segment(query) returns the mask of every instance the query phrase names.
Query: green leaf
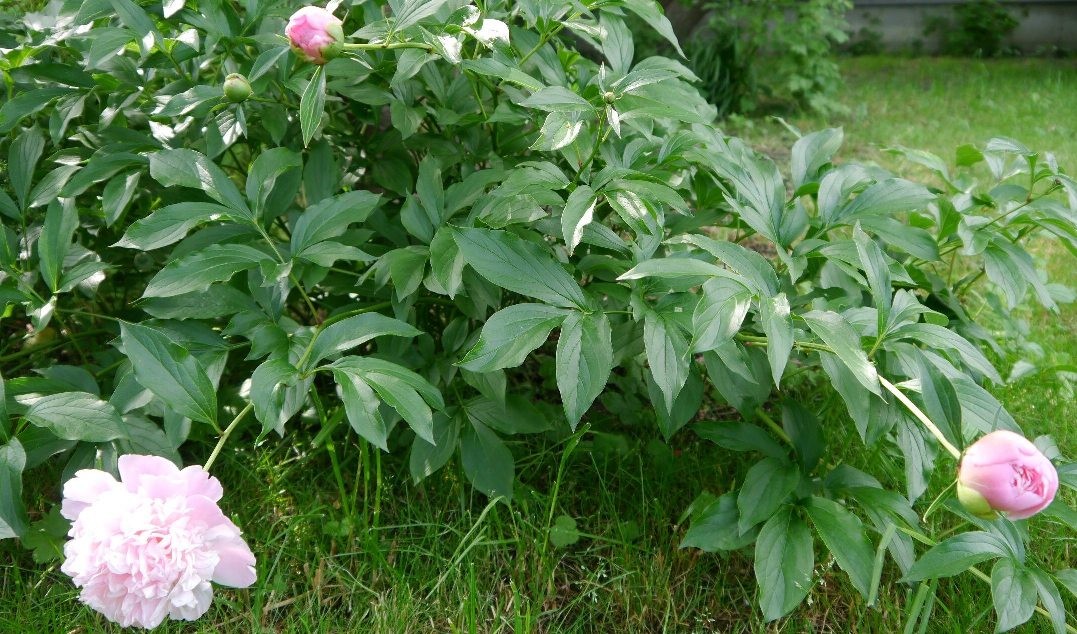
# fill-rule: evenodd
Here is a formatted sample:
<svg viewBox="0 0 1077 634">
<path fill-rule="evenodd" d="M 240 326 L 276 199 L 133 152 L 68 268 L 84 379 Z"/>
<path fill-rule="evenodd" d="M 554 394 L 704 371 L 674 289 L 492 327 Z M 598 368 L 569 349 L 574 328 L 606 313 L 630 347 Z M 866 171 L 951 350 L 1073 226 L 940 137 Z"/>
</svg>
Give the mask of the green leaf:
<svg viewBox="0 0 1077 634">
<path fill-rule="evenodd" d="M 981 351 L 958 333 L 945 327 L 929 323 L 915 323 L 902 326 L 894 330 L 892 334 L 894 339 L 908 339 L 925 347 L 930 350 L 946 349 L 956 353 L 956 358 L 965 365 L 976 370 L 997 384 L 1001 384 L 1002 380 L 996 369 Z"/>
<path fill-rule="evenodd" d="M 699 514 L 692 517 L 691 525 L 681 543 L 680 548 L 694 547 L 709 552 L 737 550 L 755 541 L 757 534 L 754 530 L 741 535 L 738 529 L 739 514 L 736 504 L 735 493 L 727 492 L 701 510 Z"/>
<path fill-rule="evenodd" d="M 772 621 L 789 613 L 801 603 L 811 589 L 811 578 L 814 565 L 814 556 L 811 534 L 806 524 L 789 509 L 784 509 L 771 517 L 763 527 L 756 541 L 754 568 L 759 590 L 759 602 L 765 621 Z"/>
<path fill-rule="evenodd" d="M 960 534 L 947 539 L 928 550 L 914 565 L 902 581 L 908 582 L 932 578 L 949 577 L 963 572 L 973 565 L 989 560 L 1007 556 L 1009 552 L 1004 542 L 996 535 L 982 531 L 974 531 Z"/>
<path fill-rule="evenodd" d="M 890 273 L 886 258 L 881 248 L 863 232 L 858 224 L 854 228 L 853 236 L 860 260 L 861 266 L 865 273 L 877 312 L 877 330 L 879 339 L 883 337 L 888 323 L 892 302 L 892 292 Z"/>
<path fill-rule="evenodd" d="M 45 146 L 45 138 L 36 126 L 26 130 L 15 139 L 11 144 L 8 151 L 8 178 L 21 208 L 25 209 L 29 192 L 32 184 L 34 171 Z"/>
<path fill-rule="evenodd" d="M 654 0 L 624 0 L 624 6 L 642 19 L 644 23 L 648 24 L 672 45 L 683 58 L 684 54 L 681 48 L 671 23 L 665 16 L 660 4 Z"/>
<path fill-rule="evenodd" d="M 380 202 L 381 196 L 365 191 L 352 191 L 324 200 L 306 209 L 299 217 L 292 230 L 291 241 L 291 251 L 295 254 L 300 254 L 313 245 L 342 235 L 351 223 L 362 222 L 367 219 Z"/>
<path fill-rule="evenodd" d="M 22 476 L 26 463 L 26 455 L 18 439 L 12 437 L 6 444 L 0 447 L 0 539 L 22 537 L 26 532 L 29 522 L 22 499 Z"/>
<path fill-rule="evenodd" d="M 263 262 L 272 262 L 271 258 L 261 251 L 243 244 L 214 244 L 203 249 L 187 255 L 170 263 L 158 272 L 150 281 L 143 294 L 144 298 L 161 297 L 171 297 L 187 293 L 206 290 L 214 283 L 229 280 L 238 272 L 258 266 Z"/>
<path fill-rule="evenodd" d="M 618 73 L 627 73 L 631 66 L 634 55 L 634 44 L 631 31 L 620 18 L 603 11 L 599 16 L 601 29 L 604 34 L 601 41 L 603 54 L 609 62 L 612 69 Z"/>
<path fill-rule="evenodd" d="M 529 400 L 518 395 L 509 394 L 505 400 L 504 404 L 488 397 L 481 397 L 470 400 L 465 405 L 466 416 L 472 421 L 479 423 L 500 433 L 509 435 L 542 433 L 552 429 L 552 420 L 545 412 L 540 410 Z"/>
<path fill-rule="evenodd" d="M 870 216 L 891 216 L 899 213 L 920 210 L 936 199 L 936 195 L 923 186 L 903 179 L 892 178 L 877 183 L 869 187 L 850 202 L 837 210 L 829 217 L 824 217 L 824 221 L 828 227 L 838 224 L 851 224 L 860 218 Z"/>
<path fill-rule="evenodd" d="M 829 128 L 803 136 L 797 140 L 792 149 L 791 168 L 794 189 L 798 189 L 807 182 L 815 181 L 818 177 L 819 170 L 825 165 L 830 162 L 833 155 L 841 145 L 843 140 L 843 130 L 839 128 Z"/>
<path fill-rule="evenodd" d="M 690 257 L 663 257 L 643 261 L 618 277 L 618 281 L 624 281 L 652 277 L 664 279 L 704 278 L 717 276 L 730 277 L 734 275 L 714 264 Z"/>
<path fill-rule="evenodd" d="M 64 392 L 41 397 L 32 403 L 25 414 L 26 420 L 35 425 L 49 430 L 59 438 L 67 440 L 79 440 L 91 442 L 103 442 L 129 436 L 126 427 L 116 409 L 110 404 L 89 393 L 83 392 Z"/>
<path fill-rule="evenodd" d="M 534 92 L 540 90 L 545 84 L 517 68 L 509 66 L 492 58 L 482 58 L 478 59 L 464 59 L 461 66 L 466 70 L 514 84 Z"/>
<path fill-rule="evenodd" d="M 247 76 L 248 81 L 253 82 L 273 68 L 281 58 L 287 54 L 290 49 L 290 46 L 278 46 L 266 50 L 259 54 L 252 65 L 251 69 Z"/>
<path fill-rule="evenodd" d="M 1068 628 L 1066 623 L 1067 613 L 1066 608 L 1057 586 L 1050 576 L 1040 568 L 1030 567 L 1026 571 L 1032 578 L 1036 586 L 1040 600 L 1048 612 L 1055 634 L 1065 634 Z"/>
<path fill-rule="evenodd" d="M 562 86 L 549 86 L 541 89 L 522 101 L 520 105 L 529 108 L 533 108 L 549 112 L 575 112 L 594 111 L 594 106 L 578 94 Z"/>
<path fill-rule="evenodd" d="M 701 296 L 693 314 L 693 340 L 691 348 L 693 352 L 703 352 L 712 350 L 723 342 L 731 339 L 739 330 L 751 306 L 752 292 L 742 283 L 727 277 L 716 277 L 704 283 L 701 289 Z"/>
<path fill-rule="evenodd" d="M 62 189 L 71 177 L 81 169 L 78 165 L 60 165 L 39 180 L 30 193 L 28 208 L 34 208 L 53 203 L 59 203 L 60 193 Z M 73 204 L 72 200 L 65 204 Z"/>
<path fill-rule="evenodd" d="M 556 354 L 556 378 L 563 405 L 570 427 L 574 431 L 583 415 L 605 388 L 613 367 L 613 354 L 611 326 L 604 312 L 586 314 L 573 311 L 565 318 L 558 340 Z"/>
<path fill-rule="evenodd" d="M 321 121 L 324 110 L 326 91 L 326 75 L 323 66 L 317 66 L 301 96 L 300 109 L 300 121 L 304 146 L 307 147 L 316 132 Z"/>
<path fill-rule="evenodd" d="M 790 306 L 786 296 L 783 292 L 771 297 L 763 296 L 759 298 L 760 322 L 768 341 L 767 354 L 775 386 L 780 385 L 780 381 L 790 357 L 794 340 L 792 323 L 790 315 Z"/>
<path fill-rule="evenodd" d="M 370 312 L 346 318 L 324 327 L 317 335 L 307 356 L 306 369 L 314 367 L 323 359 L 330 355 L 356 347 L 377 337 L 384 336 L 417 337 L 423 332 L 405 322 L 376 313 Z"/>
<path fill-rule="evenodd" d="M 135 415 L 126 415 L 123 420 L 129 437 L 116 441 L 122 453 L 129 453 L 164 457 L 178 465 L 182 464 L 180 456 L 160 426 L 146 418 Z"/>
<path fill-rule="evenodd" d="M 460 423 L 458 418 L 450 419 L 441 413 L 435 413 L 433 431 L 435 443 L 431 443 L 416 435 L 413 441 L 409 458 L 409 470 L 413 480 L 417 484 L 444 466 L 455 452 L 457 448 L 457 440 L 459 435 Z"/>
<path fill-rule="evenodd" d="M 774 296 L 778 294 L 779 286 L 777 276 L 771 263 L 757 252 L 731 242 L 716 240 L 707 236 L 695 234 L 690 234 L 680 237 L 679 241 L 704 249 L 736 273 L 742 276 L 748 287 L 758 294 L 764 296 Z"/>
<path fill-rule="evenodd" d="M 51 291 L 55 292 L 59 289 L 64 260 L 70 249 L 73 235 L 79 224 L 78 213 L 72 199 L 68 199 L 63 202 L 55 201 L 49 205 L 38 244 L 38 252 L 42 277 Z"/>
<path fill-rule="evenodd" d="M 141 385 L 155 394 L 169 407 L 181 415 L 196 421 L 216 424 L 218 411 L 216 389 L 199 361 L 182 346 L 171 341 L 168 335 L 152 327 L 120 321 L 121 339 L 124 351 L 131 362 L 136 378 Z"/>
<path fill-rule="evenodd" d="M 817 466 L 826 446 L 820 423 L 817 417 L 797 400 L 786 399 L 782 404 L 782 425 L 789 437 L 797 455 L 798 461 L 804 473 L 809 473 Z"/>
<path fill-rule="evenodd" d="M 1029 572 L 1010 558 L 1004 557 L 997 561 L 991 570 L 991 595 L 998 619 L 996 626 L 996 632 L 1008 631 L 1028 621 L 1034 613 L 1037 602 L 1037 586 Z"/>
<path fill-rule="evenodd" d="M 570 255 L 579 244 L 583 237 L 585 227 L 592 222 L 595 208 L 598 198 L 593 189 L 586 185 L 580 185 L 569 195 L 562 213 L 561 220 L 562 233 Z"/>
<path fill-rule="evenodd" d="M 925 407 L 925 412 L 928 416 L 941 430 L 949 441 L 959 448 L 964 444 L 962 431 L 961 408 L 954 386 L 939 370 L 920 355 L 918 355 L 917 364 L 919 372 L 921 394 Z"/>
<path fill-rule="evenodd" d="M 290 170 L 300 168 L 302 164 L 302 160 L 299 154 L 287 148 L 280 147 L 268 149 L 259 154 L 249 168 L 245 186 L 246 196 L 250 203 L 256 216 L 260 215 L 265 209 L 266 202 L 278 179 L 281 175 Z"/>
<path fill-rule="evenodd" d="M 365 382 L 370 385 L 382 400 L 398 412 L 416 434 L 420 437 L 431 443 L 435 442 L 433 434 L 433 413 L 420 393 L 406 381 L 393 374 L 384 374 L 372 371 L 364 371 L 362 376 Z M 403 371 L 411 372 L 401 367 Z M 435 388 L 428 386 L 430 390 Z"/>
<path fill-rule="evenodd" d="M 739 529 L 742 533 L 773 516 L 795 490 L 800 479 L 799 469 L 784 458 L 767 457 L 755 464 L 747 473 L 738 495 L 737 505 L 740 512 Z"/>
<path fill-rule="evenodd" d="M 507 307 L 493 314 L 483 326 L 479 339 L 457 364 L 474 372 L 487 372 L 521 365 L 531 352 L 546 342 L 550 332 L 561 324 L 573 311 L 542 304 L 524 303 Z"/>
<path fill-rule="evenodd" d="M 58 97 L 71 93 L 72 89 L 62 88 L 40 88 L 35 90 L 21 93 L 7 100 L 0 108 L 0 134 L 6 134 L 16 127 L 22 119 L 41 110 Z"/>
<path fill-rule="evenodd" d="M 106 226 L 113 226 L 123 215 L 134 196 L 143 172 L 132 172 L 110 180 L 103 189 L 101 200 L 105 218 Z"/>
<path fill-rule="evenodd" d="M 454 239 L 452 230 L 446 226 L 438 229 L 430 243 L 430 266 L 432 279 L 442 288 L 436 292 L 447 294 L 451 298 L 455 298 L 463 283 L 463 273 L 465 262 Z"/>
<path fill-rule="evenodd" d="M 434 14 L 445 4 L 447 0 L 404 0 L 403 4 L 398 10 L 394 10 L 395 14 L 395 21 L 392 28 L 397 31 L 403 30 Z"/>
<path fill-rule="evenodd" d="M 139 6 L 135 4 L 130 0 L 109 0 L 113 8 L 124 25 L 131 29 L 144 38 L 148 35 L 152 34 L 156 34 L 156 29 L 152 20 L 146 12 Z"/>
<path fill-rule="evenodd" d="M 465 474 L 474 487 L 492 498 L 503 497 L 507 501 L 511 500 L 515 475 L 515 464 L 513 456 L 502 440 L 493 432 L 482 424 L 472 420 L 470 426 L 466 427 L 460 441 L 461 460 Z"/>
<path fill-rule="evenodd" d="M 334 368 L 332 372 L 339 387 L 347 418 L 353 430 L 366 440 L 384 451 L 388 451 L 387 441 L 389 429 L 379 411 L 380 401 L 377 395 L 358 370 L 350 368 Z"/>
<path fill-rule="evenodd" d="M 676 323 L 665 314 L 649 310 L 645 313 L 644 330 L 644 344 L 649 368 L 652 376 L 662 393 L 666 412 L 671 412 L 676 398 L 688 377 L 689 371 L 689 344 Z"/>
<path fill-rule="evenodd" d="M 841 315 L 832 311 L 812 311 L 801 315 L 813 332 L 828 345 L 862 385 L 876 395 L 880 395 L 880 389 L 877 370 L 861 347 L 859 334 Z"/>
<path fill-rule="evenodd" d="M 112 178 L 122 171 L 129 168 L 142 168 L 149 162 L 144 157 L 127 152 L 110 152 L 103 150 L 94 154 L 83 168 L 66 183 L 59 194 L 64 197 L 74 197 L 82 194 L 95 184 Z"/>
<path fill-rule="evenodd" d="M 839 565 L 848 575 L 853 585 L 866 600 L 869 595 L 874 565 L 874 550 L 865 535 L 861 520 L 839 503 L 824 497 L 813 496 L 805 506 L 807 513 L 823 542 L 830 551 Z"/>
<path fill-rule="evenodd" d="M 757 451 L 768 457 L 783 461 L 787 460 L 787 451 L 765 431 L 756 425 L 735 421 L 704 421 L 695 424 L 692 428 L 699 436 L 729 450 L 742 452 Z"/>
<path fill-rule="evenodd" d="M 550 543 L 557 548 L 564 548 L 578 542 L 581 536 L 575 519 L 566 515 L 561 515 L 556 518 L 554 523 L 549 530 L 549 535 Z"/>
<path fill-rule="evenodd" d="M 246 217 L 250 217 L 250 209 L 234 182 L 214 163 L 204 155 L 196 151 L 188 149 L 168 149 L 149 154 L 150 176 L 166 187 L 179 186 L 200 189 L 213 199 Z"/>
<path fill-rule="evenodd" d="M 312 379 L 303 379 L 295 367 L 283 359 L 268 359 L 257 367 L 251 377 L 250 400 L 253 405 L 256 418 L 262 423 L 263 435 L 273 430 L 283 435 L 285 423 L 295 415 L 304 406 Z"/>
<path fill-rule="evenodd" d="M 1008 307 L 1012 309 L 1022 301 L 1029 285 L 1031 284 L 1041 304 L 1051 310 L 1057 310 L 1057 306 L 1034 264 L 1030 253 L 1021 247 L 1004 239 L 995 239 L 984 250 L 984 268 L 989 279 L 1002 289 L 1006 297 Z"/>
<path fill-rule="evenodd" d="M 711 383 L 728 403 L 746 416 L 751 416 L 756 407 L 764 403 L 772 392 L 772 383 L 766 353 L 755 348 L 749 350 L 733 341 L 728 341 L 703 355 L 709 379 Z"/>
<path fill-rule="evenodd" d="M 483 277 L 502 288 L 537 299 L 552 305 L 570 308 L 587 309 L 591 304 L 577 282 L 544 248 L 504 231 L 473 229 L 454 229 L 454 238 L 467 264 Z"/>
<path fill-rule="evenodd" d="M 341 358 L 330 367 L 342 385 L 338 375 L 343 371 L 353 378 L 351 382 L 365 407 L 370 407 L 369 395 L 359 383 L 373 389 L 379 398 L 399 413 L 417 435 L 433 443 L 433 417 L 431 406 L 440 409 L 444 408 L 444 402 L 439 391 L 421 376 L 397 364 L 371 357 L 351 357 Z"/>
<path fill-rule="evenodd" d="M 1077 597 L 1077 569 L 1070 568 L 1057 571 L 1055 576 L 1076 599 Z"/>
<path fill-rule="evenodd" d="M 917 423 L 912 422 L 903 415 L 897 420 L 897 444 L 904 457 L 905 478 L 909 501 L 914 501 L 926 491 L 930 474 L 931 475 L 935 457 L 934 445 L 929 445 L 925 437 L 925 433 Z M 896 403 L 890 408 L 897 408 Z"/>
<path fill-rule="evenodd" d="M 203 223 L 220 219 L 231 220 L 231 208 L 207 202 L 183 202 L 166 206 L 131 224 L 121 239 L 112 246 L 129 248 L 147 251 L 163 247 L 182 240 L 192 229 Z"/>
<path fill-rule="evenodd" d="M 535 150 L 548 152 L 562 149 L 572 144 L 577 138 L 583 129 L 584 121 L 577 116 L 568 113 L 558 112 L 552 112 L 547 115 L 531 148 Z"/>
</svg>

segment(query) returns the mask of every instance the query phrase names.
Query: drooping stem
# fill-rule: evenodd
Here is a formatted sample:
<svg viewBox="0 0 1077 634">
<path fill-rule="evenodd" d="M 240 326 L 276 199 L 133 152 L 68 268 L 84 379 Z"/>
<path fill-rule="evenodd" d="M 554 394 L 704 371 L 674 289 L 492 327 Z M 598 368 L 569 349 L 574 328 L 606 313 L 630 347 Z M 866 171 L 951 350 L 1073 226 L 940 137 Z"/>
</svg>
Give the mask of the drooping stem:
<svg viewBox="0 0 1077 634">
<path fill-rule="evenodd" d="M 879 380 L 881 385 L 890 392 L 934 435 L 937 440 L 954 458 L 959 460 L 962 452 L 949 441 L 942 432 L 924 413 L 920 408 L 901 392 L 899 388 L 880 375 Z"/>
<path fill-rule="evenodd" d="M 217 443 L 203 467 L 204 470 L 208 472 L 219 455 L 229 437 L 242 420 L 253 410 L 253 403 L 248 403 L 233 419 L 221 434 Z"/>
</svg>

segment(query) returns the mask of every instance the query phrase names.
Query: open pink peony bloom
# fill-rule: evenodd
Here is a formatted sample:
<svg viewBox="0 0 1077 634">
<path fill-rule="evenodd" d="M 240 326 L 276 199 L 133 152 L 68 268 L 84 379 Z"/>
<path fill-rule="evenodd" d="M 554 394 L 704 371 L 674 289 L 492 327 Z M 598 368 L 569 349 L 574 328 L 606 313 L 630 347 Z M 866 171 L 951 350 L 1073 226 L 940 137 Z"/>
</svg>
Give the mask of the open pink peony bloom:
<svg viewBox="0 0 1077 634">
<path fill-rule="evenodd" d="M 154 456 L 124 455 L 118 461 L 121 482 L 102 470 L 81 469 L 65 485 L 61 513 L 73 522 L 64 551 L 66 559 L 61 568 L 81 589 L 80 600 L 121 626 L 157 627 L 165 618 L 195 620 L 208 610 L 212 597 L 211 581 L 231 587 L 247 587 L 256 580 L 255 559 L 236 526 L 221 511 L 216 503 L 224 493 L 218 480 L 196 465 L 181 470 L 166 459 Z"/>
<path fill-rule="evenodd" d="M 1018 434 L 1008 431 L 1000 430 L 989 433 L 967 448 L 960 463 L 958 478 L 958 496 L 963 505 L 972 513 L 984 517 L 993 517 L 995 512 L 999 512 L 1014 520 L 1027 518 L 1046 508 L 1052 501 L 1059 486 L 1056 468 L 1030 441 Z"/>
<path fill-rule="evenodd" d="M 342 48 L 343 36 L 341 21 L 325 9 L 314 6 L 306 6 L 295 12 L 290 18 L 285 31 L 294 51 L 306 59 L 316 64 L 324 64 L 339 54 Z"/>
</svg>

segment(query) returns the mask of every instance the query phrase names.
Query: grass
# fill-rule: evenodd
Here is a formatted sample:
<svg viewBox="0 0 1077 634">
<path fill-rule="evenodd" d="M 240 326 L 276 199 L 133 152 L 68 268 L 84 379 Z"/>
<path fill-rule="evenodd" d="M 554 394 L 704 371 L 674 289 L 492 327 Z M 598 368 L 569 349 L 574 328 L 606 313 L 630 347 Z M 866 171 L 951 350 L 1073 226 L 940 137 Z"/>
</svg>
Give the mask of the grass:
<svg viewBox="0 0 1077 634">
<path fill-rule="evenodd" d="M 877 608 L 868 608 L 829 559 L 819 559 L 809 601 L 791 616 L 771 624 L 762 623 L 756 605 L 751 558 L 741 553 L 718 555 L 677 548 L 687 526 L 681 514 L 698 493 L 728 491 L 746 467 L 742 458 L 682 432 L 668 445 L 650 439 L 658 435 L 611 419 L 592 421 L 599 434 L 587 434 L 560 471 L 562 439 L 530 439 L 517 470 L 519 498 L 512 507 L 490 503 L 468 486 L 455 462 L 418 487 L 407 480 L 403 451 L 364 463 L 358 447 L 341 428 L 334 434 L 343 486 L 338 486 L 329 454 L 301 429 L 252 447 L 239 437 L 224 451 L 214 470 L 228 488 L 223 502 L 259 556 L 259 582 L 248 591 L 219 590 L 211 612 L 195 624 L 167 622 L 162 632 L 903 632 L 912 595 L 891 567 L 886 568 Z M 845 63 L 847 114 L 825 121 L 813 116 L 790 120 L 804 129 L 843 124 L 847 137 L 841 157 L 869 158 L 895 168 L 901 164 L 879 149 L 896 144 L 928 149 L 950 159 L 954 146 L 1003 133 L 1034 147 L 1055 149 L 1061 164 L 1077 168 L 1077 132 L 1070 108 L 1077 100 L 1077 69 L 1072 62 L 858 59 Z M 54 565 L 46 568 L 6 541 L 0 550 L 11 561 L 0 568 L 0 632 L 119 632 L 76 602 L 76 591 Z M 1077 454 L 1077 402 L 1057 374 L 1045 371 L 994 391 L 1031 434 L 1051 433 L 1066 453 Z M 988 632 L 995 626 L 987 586 L 967 575 L 942 581 L 928 632 Z M 1042 367 L 1077 361 L 1077 310 L 1065 306 L 1059 316 L 1031 307 L 1016 312 L 1043 350 Z M 855 444 L 842 442 L 851 430 L 838 399 L 816 389 L 792 394 L 830 420 L 830 461 L 867 461 Z M 1073 564 L 1074 533 L 1049 520 L 1037 520 L 1032 529 L 1045 542 L 1034 549 L 1054 568 Z M 733 125 L 751 141 L 778 156 L 792 141 L 780 125 L 763 120 Z M 548 519 L 562 515 L 573 517 L 584 536 L 575 544 L 560 549 L 546 543 Z M 1046 242 L 1039 254 L 1057 280 L 1077 285 L 1070 258 L 1059 248 Z M 27 486 L 40 501 L 58 498 L 54 477 L 45 474 Z M 199 463 L 210 452 L 210 442 L 190 444 L 188 460 Z M 1046 621 L 1036 616 L 1023 631 L 1049 632 Z M 928 496 L 941 490 L 946 476 L 941 474 Z"/>
<path fill-rule="evenodd" d="M 806 132 L 828 126 L 843 126 L 846 141 L 840 156 L 878 162 L 889 168 L 901 165 L 882 149 L 899 145 L 931 151 L 953 165 L 955 148 L 963 144 L 983 145 L 990 137 L 1003 136 L 1017 139 L 1033 150 L 1054 152 L 1060 165 L 1068 166 L 1071 173 L 1077 170 L 1077 118 L 1072 116 L 1072 104 L 1077 102 L 1077 60 L 1011 59 L 984 60 L 940 58 L 863 57 L 846 59 L 842 67 L 845 83 L 840 100 L 847 111 L 827 117 L 809 114 L 793 115 L 787 120 Z M 776 121 L 761 120 L 736 121 L 729 129 L 772 155 L 787 154 L 793 138 Z"/>
</svg>

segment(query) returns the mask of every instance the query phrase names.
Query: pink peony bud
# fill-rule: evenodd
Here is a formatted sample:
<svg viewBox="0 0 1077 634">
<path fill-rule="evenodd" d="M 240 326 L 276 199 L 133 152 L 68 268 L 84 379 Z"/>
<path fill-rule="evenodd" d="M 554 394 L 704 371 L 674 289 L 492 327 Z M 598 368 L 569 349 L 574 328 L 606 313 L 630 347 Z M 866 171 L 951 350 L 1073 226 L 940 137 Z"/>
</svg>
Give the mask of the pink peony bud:
<svg viewBox="0 0 1077 634">
<path fill-rule="evenodd" d="M 325 9 L 314 6 L 306 6 L 295 12 L 289 20 L 285 32 L 294 51 L 302 57 L 316 64 L 323 64 L 339 55 L 342 49 L 343 39 L 342 22 Z"/>
<path fill-rule="evenodd" d="M 958 496 L 965 509 L 978 516 L 992 519 L 997 511 L 1014 520 L 1027 518 L 1041 511 L 1052 502 L 1058 487 L 1057 471 L 1049 460 L 1027 439 L 1011 431 L 999 430 L 985 435 L 965 450 L 959 468 L 957 487 Z"/>
<path fill-rule="evenodd" d="M 255 559 L 236 526 L 221 512 L 217 504 L 223 493 L 220 483 L 197 465 L 180 470 L 168 460 L 155 456 L 123 455 L 118 462 L 121 482 L 108 473 L 93 469 L 80 470 L 65 484 L 61 514 L 73 522 L 64 551 L 66 559 L 61 568 L 81 589 L 80 600 L 118 625 L 154 628 L 166 618 L 194 621 L 207 611 L 212 599 L 211 581 L 234 587 L 247 587 L 256 581 Z"/>
</svg>

